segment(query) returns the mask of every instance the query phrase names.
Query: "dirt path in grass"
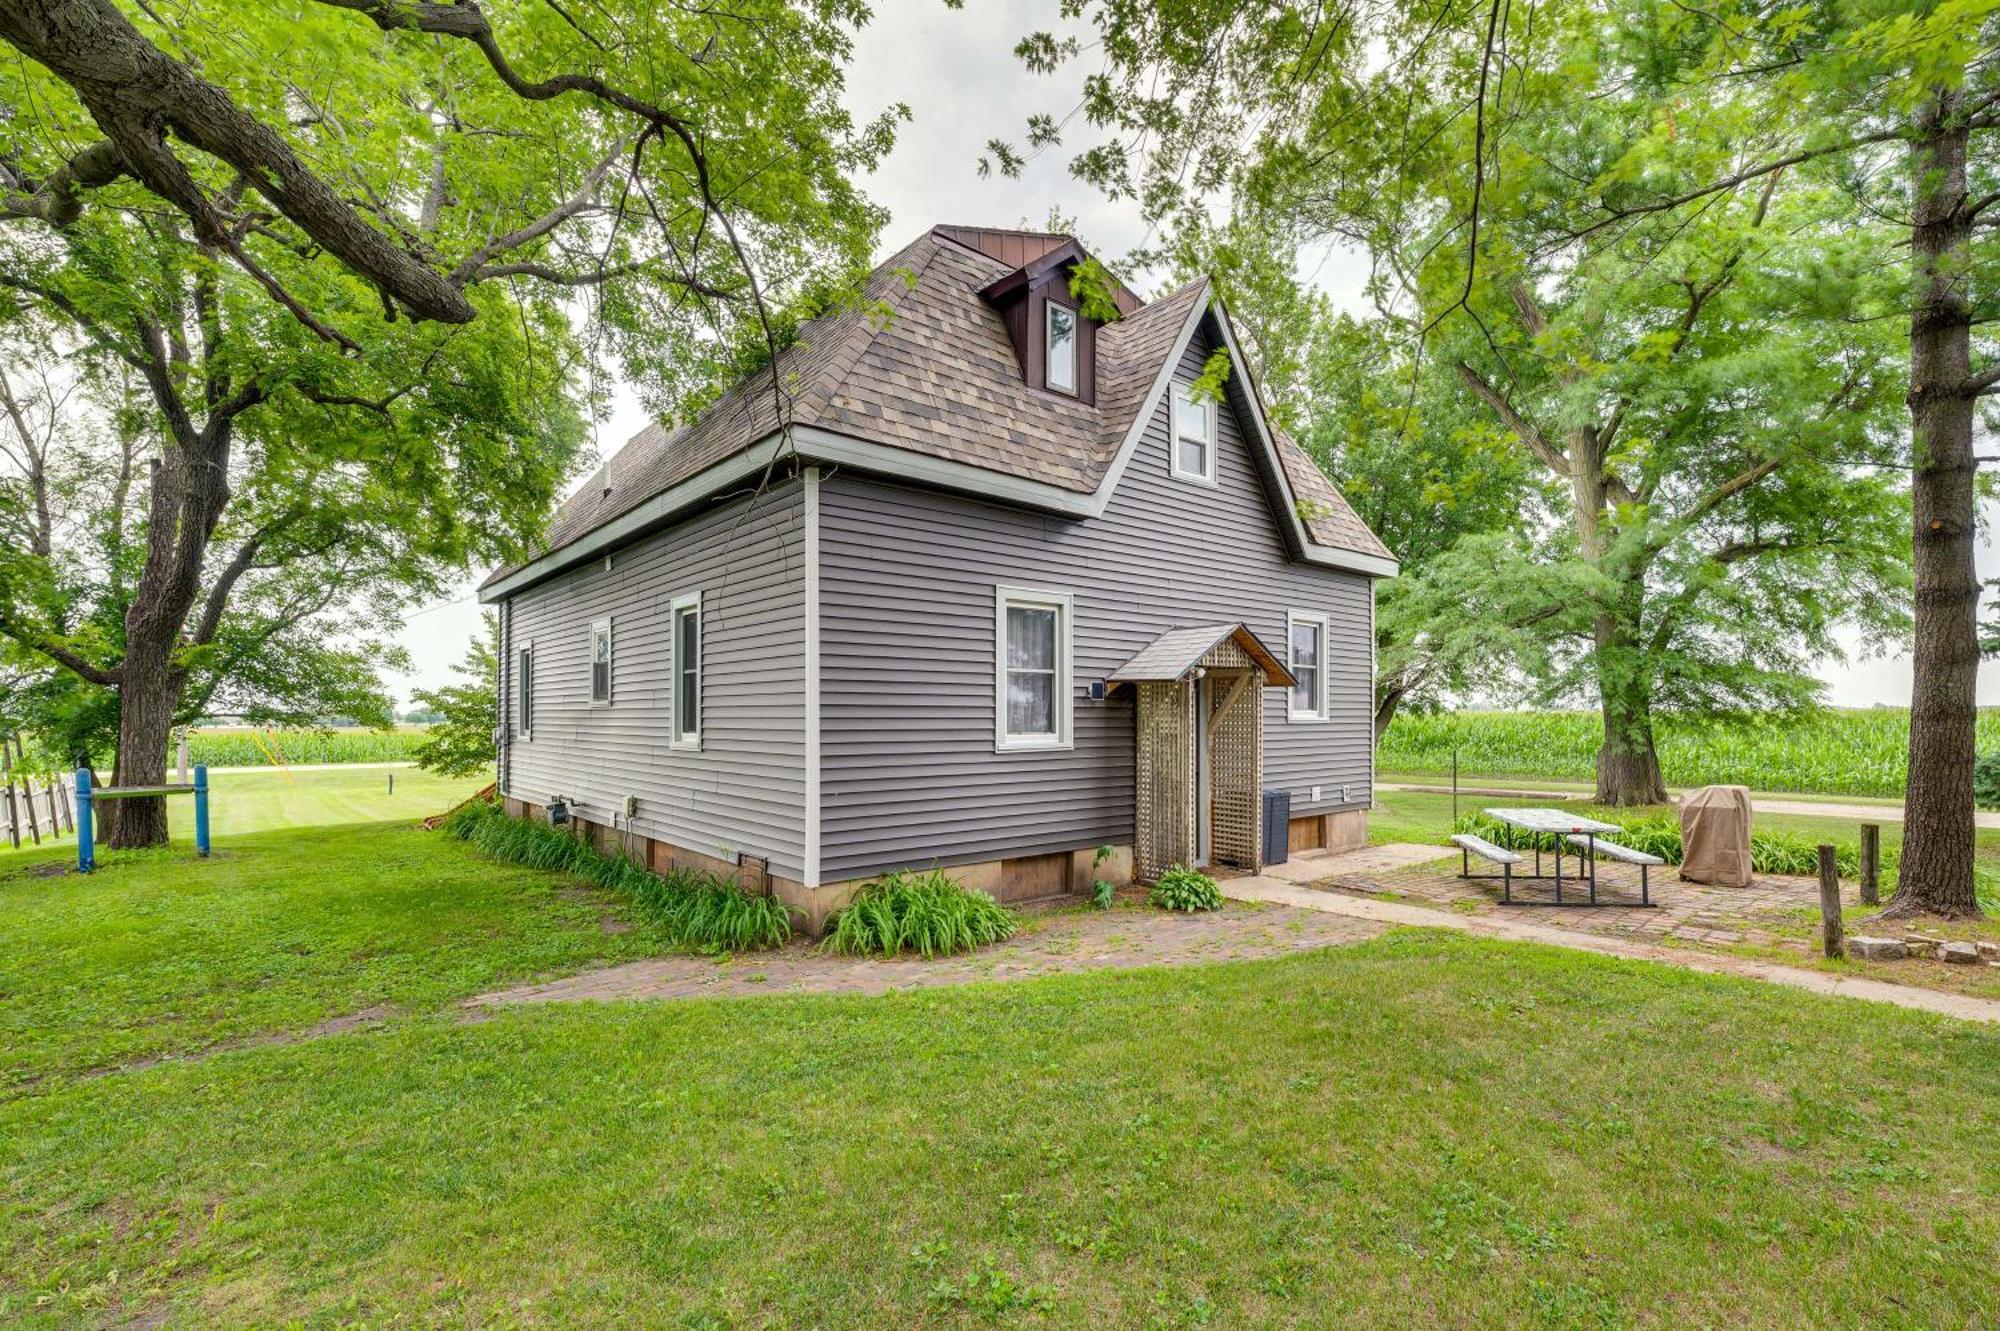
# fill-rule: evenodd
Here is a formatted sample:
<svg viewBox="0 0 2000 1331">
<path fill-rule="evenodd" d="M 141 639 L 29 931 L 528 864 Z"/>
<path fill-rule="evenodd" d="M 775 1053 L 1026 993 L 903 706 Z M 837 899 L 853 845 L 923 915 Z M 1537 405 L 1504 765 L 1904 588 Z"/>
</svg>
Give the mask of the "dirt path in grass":
<svg viewBox="0 0 2000 1331">
<path fill-rule="evenodd" d="M 1101 912 L 1072 906 L 1029 911 L 1024 931 L 1008 942 L 964 957 L 885 960 L 831 956 L 803 940 L 773 952 L 739 954 L 721 959 L 681 956 L 649 959 L 484 994 L 466 1001 L 472 1011 L 529 1003 L 812 993 L 880 994 L 895 990 L 1037 977 L 1069 972 L 1266 958 L 1374 937 L 1392 926 L 1289 907 L 1234 903 L 1217 913 L 1177 915 L 1147 907 L 1139 894 L 1129 892 L 1114 910 Z"/>
</svg>

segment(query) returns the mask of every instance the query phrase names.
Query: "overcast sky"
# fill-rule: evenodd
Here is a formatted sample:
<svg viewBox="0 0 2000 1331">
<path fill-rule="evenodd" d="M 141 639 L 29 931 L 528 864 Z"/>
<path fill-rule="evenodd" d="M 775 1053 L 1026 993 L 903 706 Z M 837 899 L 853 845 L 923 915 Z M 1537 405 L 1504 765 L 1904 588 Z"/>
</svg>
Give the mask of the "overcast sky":
<svg viewBox="0 0 2000 1331">
<path fill-rule="evenodd" d="M 859 36 L 847 101 L 859 120 L 895 101 L 907 102 L 913 113 L 887 162 L 865 187 L 891 214 L 877 257 L 887 256 L 934 223 L 1038 227 L 1054 208 L 1075 219 L 1083 240 L 1101 254 L 1120 255 L 1146 238 L 1132 208 L 1106 203 L 1096 191 L 1070 181 L 1065 166 L 1069 151 L 1060 148 L 1031 161 L 1021 179 L 979 179 L 975 167 L 984 141 L 998 133 L 1019 139 L 1019 125 L 1028 110 L 1068 111 L 1061 92 L 1074 84 L 1028 75 L 1010 53 L 1016 40 L 1028 30 L 1054 26 L 1054 4 L 1041 0 L 984 0 L 953 12 L 939 0 L 881 0 L 873 23 Z M 472 578 L 451 598 L 413 614 L 401 637 L 415 665 L 409 674 L 390 677 L 401 705 L 408 705 L 411 689 L 445 683 L 480 622 Z M 1842 705 L 1907 704 L 1911 676 L 1906 658 L 1862 660 L 1823 668 L 1828 701 Z M 598 448 L 607 456 L 647 422 L 634 394 L 621 390 L 613 412 L 597 429 Z M 1358 302 L 1361 264 L 1336 257 L 1317 269 L 1318 280 L 1342 303 Z M 2000 702 L 2000 661 L 1981 667 L 1980 702 Z M 1989 532 L 1980 549 L 1981 576 L 1996 576 L 2000 562 Z M 1143 279 L 1136 282 L 1141 294 L 1152 294 Z"/>
</svg>

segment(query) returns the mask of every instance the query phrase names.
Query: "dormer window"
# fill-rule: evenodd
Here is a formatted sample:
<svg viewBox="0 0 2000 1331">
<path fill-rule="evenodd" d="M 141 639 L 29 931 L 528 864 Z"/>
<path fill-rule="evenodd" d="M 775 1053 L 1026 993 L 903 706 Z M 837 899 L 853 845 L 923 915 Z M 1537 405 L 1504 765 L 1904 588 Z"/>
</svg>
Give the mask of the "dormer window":
<svg viewBox="0 0 2000 1331">
<path fill-rule="evenodd" d="M 1073 395 L 1077 392 L 1077 318 L 1073 310 L 1053 300 L 1045 302 L 1045 348 L 1046 386 L 1052 390 Z"/>
</svg>

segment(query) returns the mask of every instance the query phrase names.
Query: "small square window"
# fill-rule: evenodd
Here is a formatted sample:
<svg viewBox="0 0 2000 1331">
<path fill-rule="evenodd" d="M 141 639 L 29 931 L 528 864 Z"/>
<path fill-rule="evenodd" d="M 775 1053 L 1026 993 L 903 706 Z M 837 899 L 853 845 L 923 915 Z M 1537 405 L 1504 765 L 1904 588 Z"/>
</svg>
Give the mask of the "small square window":
<svg viewBox="0 0 2000 1331">
<path fill-rule="evenodd" d="M 1077 390 L 1077 332 L 1075 311 L 1052 300 L 1045 302 L 1046 365 L 1046 386 L 1053 390 L 1073 395 Z"/>
<path fill-rule="evenodd" d="M 1173 418 L 1171 469 L 1174 477 L 1214 484 L 1216 476 L 1216 404 L 1205 398 L 1195 397 L 1189 384 L 1176 384 Z"/>
<path fill-rule="evenodd" d="M 590 634 L 590 696 L 593 704 L 609 704 L 612 699 L 612 622 L 608 617 L 592 622 Z"/>
<path fill-rule="evenodd" d="M 676 598 L 672 604 L 672 694 L 672 747 L 698 749 L 701 745 L 701 659 L 702 647 L 701 598 L 698 592 Z"/>
</svg>

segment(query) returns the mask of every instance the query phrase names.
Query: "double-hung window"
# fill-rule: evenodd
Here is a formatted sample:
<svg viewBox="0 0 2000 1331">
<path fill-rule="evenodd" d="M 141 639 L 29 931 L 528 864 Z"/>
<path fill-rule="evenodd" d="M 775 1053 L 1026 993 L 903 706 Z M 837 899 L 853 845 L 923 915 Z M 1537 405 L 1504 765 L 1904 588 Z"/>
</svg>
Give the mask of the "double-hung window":
<svg viewBox="0 0 2000 1331">
<path fill-rule="evenodd" d="M 996 748 L 1001 750 L 1069 748 L 1072 740 L 1072 598 L 1069 593 L 1003 586 L 996 590 Z"/>
<path fill-rule="evenodd" d="M 1171 467 L 1172 475 L 1178 478 L 1212 484 L 1216 481 L 1216 402 L 1193 393 L 1191 384 L 1175 383 Z"/>
<path fill-rule="evenodd" d="M 701 745 L 702 707 L 701 690 L 701 652 L 702 646 L 701 595 L 697 592 L 674 598 L 671 608 L 672 634 L 672 747 L 698 749 Z"/>
<path fill-rule="evenodd" d="M 1325 615 L 1294 611 L 1287 616 L 1288 664 L 1295 680 L 1289 699 L 1288 715 L 1291 720 L 1317 721 L 1327 719 L 1328 713 L 1326 656 L 1329 637 L 1329 622 Z"/>
<path fill-rule="evenodd" d="M 608 618 L 601 618 L 592 623 L 590 631 L 590 699 L 593 704 L 609 704 L 612 699 L 612 621 Z"/>
<path fill-rule="evenodd" d="M 1049 389 L 1069 394 L 1077 393 L 1077 328 L 1075 311 L 1053 300 L 1045 301 L 1045 381 Z"/>
<path fill-rule="evenodd" d="M 532 643 L 521 645 L 517 653 L 516 686 L 516 710 L 517 732 L 522 738 L 531 738 L 533 725 L 533 690 L 534 680 Z"/>
</svg>

